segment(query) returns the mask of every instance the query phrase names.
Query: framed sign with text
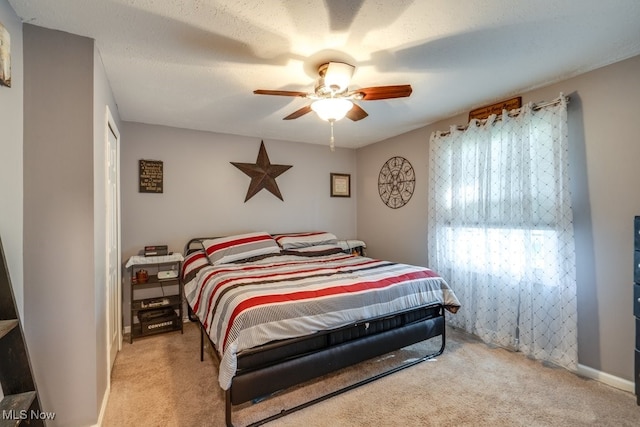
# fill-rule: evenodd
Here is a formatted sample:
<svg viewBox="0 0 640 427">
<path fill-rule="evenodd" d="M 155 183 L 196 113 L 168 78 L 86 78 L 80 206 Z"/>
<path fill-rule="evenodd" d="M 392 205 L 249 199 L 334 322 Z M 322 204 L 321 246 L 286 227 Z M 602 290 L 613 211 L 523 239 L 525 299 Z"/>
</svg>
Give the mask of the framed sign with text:
<svg viewBox="0 0 640 427">
<path fill-rule="evenodd" d="M 158 160 L 145 160 L 141 159 L 139 162 L 139 193 L 163 193 L 163 162 Z"/>
<path fill-rule="evenodd" d="M 334 173 L 330 173 L 331 183 L 331 197 L 350 197 L 350 174 Z"/>
</svg>

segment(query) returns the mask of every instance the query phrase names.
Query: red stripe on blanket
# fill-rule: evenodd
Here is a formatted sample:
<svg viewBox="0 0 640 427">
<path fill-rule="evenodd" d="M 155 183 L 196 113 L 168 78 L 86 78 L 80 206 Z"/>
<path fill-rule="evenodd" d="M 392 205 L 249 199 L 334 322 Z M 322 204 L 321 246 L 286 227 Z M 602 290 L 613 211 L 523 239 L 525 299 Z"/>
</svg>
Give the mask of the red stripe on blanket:
<svg viewBox="0 0 640 427">
<path fill-rule="evenodd" d="M 228 336 L 230 330 L 237 317 L 244 311 L 263 305 L 305 300 L 355 292 L 360 292 L 366 290 L 386 288 L 402 282 L 420 279 L 441 277 L 431 270 L 421 270 L 375 281 L 361 282 L 346 286 L 337 286 L 318 290 L 294 292 L 293 293 L 258 296 L 248 299 L 240 303 L 233 311 L 228 322 L 222 349 L 226 349 Z"/>
<path fill-rule="evenodd" d="M 308 259 L 303 260 L 295 260 L 263 265 L 249 265 L 241 267 L 228 267 L 217 269 L 211 272 L 205 277 L 203 279 L 198 296 L 193 306 L 194 313 L 198 311 L 202 297 L 202 293 L 206 287 L 206 283 L 216 274 L 238 271 L 242 271 L 259 270 L 269 268 L 274 268 L 300 264 L 308 264 Z M 342 260 L 353 257 L 352 255 L 348 254 L 340 257 L 334 257 L 330 259 L 314 261 L 315 262 L 319 262 L 328 263 Z M 356 265 L 363 265 L 361 264 L 353 264 Z M 213 296 L 215 292 L 211 294 Z"/>
<path fill-rule="evenodd" d="M 185 260 L 182 265 L 182 274 L 184 278 L 185 273 L 188 269 L 189 266 L 195 262 L 202 259 L 206 257 L 205 253 L 203 252 L 197 252 L 199 253 L 194 253 L 189 255 Z"/>
<path fill-rule="evenodd" d="M 356 267 L 366 266 L 366 265 L 381 262 L 378 260 L 369 260 L 364 262 L 342 266 L 338 268 L 334 267 L 319 267 L 311 269 L 301 270 L 300 269 L 286 272 L 280 271 L 262 275 L 244 275 L 227 279 L 218 283 L 210 294 L 206 308 L 207 312 L 210 312 L 213 299 L 219 289 L 224 286 L 232 284 L 234 281 L 258 279 L 267 279 L 270 277 L 281 276 L 283 281 L 288 277 L 290 278 L 302 274 L 308 275 L 310 273 L 325 270 L 334 270 L 338 272 Z M 245 269 L 229 269 L 226 271 L 247 271 L 260 268 L 257 266 L 255 267 L 248 267 Z M 209 280 L 214 273 L 224 272 L 223 269 L 209 274 L 205 280 Z M 201 298 L 201 294 L 200 294 L 197 301 L 196 306 L 199 306 L 199 302 Z M 208 323 L 206 320 L 203 327 L 208 328 Z M 327 263 L 332 260 L 323 260 L 322 263 Z M 253 283 L 247 283 L 247 285 L 251 285 Z M 306 278 L 304 276 L 299 278 Z M 288 264 L 283 264 L 284 266 Z"/>
<path fill-rule="evenodd" d="M 206 311 L 207 313 L 211 312 L 211 307 L 215 296 L 218 290 L 224 286 L 231 285 L 236 281 L 255 280 L 263 280 L 277 276 L 282 278 L 279 280 L 298 279 L 304 279 L 310 276 L 310 273 L 321 271 L 323 270 L 328 271 L 332 270 L 338 273 L 342 272 L 346 269 L 349 270 L 355 267 L 360 267 L 381 262 L 378 260 L 371 259 L 367 261 L 338 267 L 319 267 L 311 269 L 299 270 L 301 269 L 286 272 L 280 271 L 262 275 L 247 275 L 232 277 L 217 284 L 210 294 L 207 302 Z M 227 271 L 246 271 L 254 269 L 254 268 L 249 267 L 245 269 L 230 269 Z M 205 320 L 203 325 L 207 330 L 209 326 L 208 320 Z M 253 281 L 245 284 L 248 285 L 254 284 Z M 326 263 L 331 260 L 324 260 L 321 262 Z M 212 273 L 207 277 L 207 281 L 210 278 L 213 273 Z M 198 304 L 200 300 L 200 296 L 199 294 Z M 303 274 L 299 277 L 294 277 Z"/>
</svg>

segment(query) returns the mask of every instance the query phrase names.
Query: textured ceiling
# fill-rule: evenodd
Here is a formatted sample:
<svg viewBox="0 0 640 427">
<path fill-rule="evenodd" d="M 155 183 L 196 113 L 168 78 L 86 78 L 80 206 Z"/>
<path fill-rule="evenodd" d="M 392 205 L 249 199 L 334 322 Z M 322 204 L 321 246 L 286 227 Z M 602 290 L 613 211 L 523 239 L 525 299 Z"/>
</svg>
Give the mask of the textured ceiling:
<svg viewBox="0 0 640 427">
<path fill-rule="evenodd" d="M 426 125 L 434 121 L 614 62 L 640 54 L 640 0 L 546 0 L 528 1 L 494 0 L 475 1 L 427 0 L 179 0 L 8 0 L 23 22 L 95 38 L 123 120 L 273 139 L 328 144 L 330 127 L 313 113 L 288 122 L 281 119 L 309 102 L 304 98 L 253 95 L 254 88 L 312 92 L 318 64 L 330 61 L 345 61 L 357 66 L 350 89 L 382 85 L 411 84 L 414 90 L 410 98 L 358 102 L 370 115 L 361 121 L 340 120 L 334 127 L 337 147 L 361 147 Z"/>
</svg>

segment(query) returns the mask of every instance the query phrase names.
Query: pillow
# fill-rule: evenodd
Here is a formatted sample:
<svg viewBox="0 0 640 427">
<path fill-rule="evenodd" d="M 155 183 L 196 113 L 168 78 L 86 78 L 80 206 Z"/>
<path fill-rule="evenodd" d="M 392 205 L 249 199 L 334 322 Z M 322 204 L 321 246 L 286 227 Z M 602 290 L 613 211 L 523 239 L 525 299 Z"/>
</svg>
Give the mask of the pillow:
<svg viewBox="0 0 640 427">
<path fill-rule="evenodd" d="M 328 255 L 342 253 L 343 249 L 339 246 L 331 244 L 324 244 L 322 245 L 318 245 L 301 248 L 293 249 L 289 249 L 283 250 L 283 254 L 288 255 L 308 256 L 309 257 Z"/>
<path fill-rule="evenodd" d="M 265 232 L 256 232 L 231 236 L 203 241 L 203 247 L 211 264 L 215 265 L 233 262 L 256 256 L 268 254 L 280 254 L 280 249 L 278 245 L 271 235 Z"/>
<path fill-rule="evenodd" d="M 188 282 L 193 279 L 199 270 L 206 265 L 210 265 L 208 259 L 204 250 L 197 250 L 192 252 L 185 257 L 182 266 L 182 278 L 184 283 Z"/>
<path fill-rule="evenodd" d="M 294 249 L 327 244 L 337 245 L 337 238 L 334 234 L 325 232 L 308 232 L 306 233 L 301 233 L 277 235 L 275 239 L 280 246 L 284 249 Z"/>
</svg>

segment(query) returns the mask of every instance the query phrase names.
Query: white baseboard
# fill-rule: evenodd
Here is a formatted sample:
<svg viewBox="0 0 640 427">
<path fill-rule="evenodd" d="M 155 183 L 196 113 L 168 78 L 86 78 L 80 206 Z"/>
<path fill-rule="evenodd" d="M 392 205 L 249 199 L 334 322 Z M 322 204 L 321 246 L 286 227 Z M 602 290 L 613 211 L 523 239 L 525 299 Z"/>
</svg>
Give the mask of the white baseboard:
<svg viewBox="0 0 640 427">
<path fill-rule="evenodd" d="M 104 416 L 106 411 L 109 398 L 110 394 L 110 384 L 109 384 L 104 395 L 102 403 L 100 410 L 97 424 L 96 424 L 90 427 L 101 427 L 102 425 Z"/>
<path fill-rule="evenodd" d="M 587 366 L 578 364 L 577 373 L 582 376 L 596 380 L 608 385 L 627 392 L 634 393 L 635 391 L 635 386 L 634 382 L 609 374 L 603 372 Z"/>
</svg>

